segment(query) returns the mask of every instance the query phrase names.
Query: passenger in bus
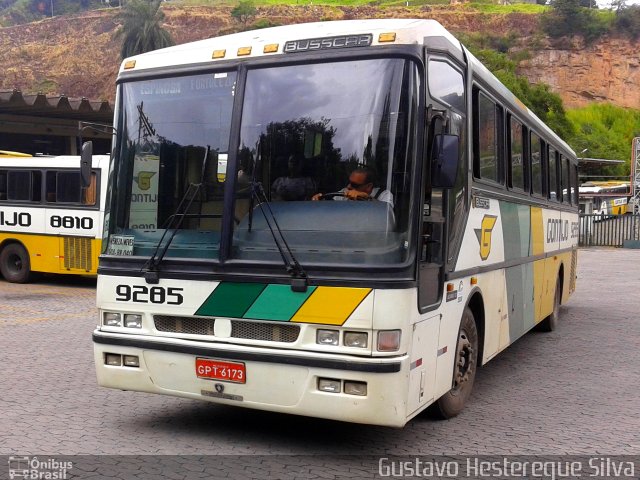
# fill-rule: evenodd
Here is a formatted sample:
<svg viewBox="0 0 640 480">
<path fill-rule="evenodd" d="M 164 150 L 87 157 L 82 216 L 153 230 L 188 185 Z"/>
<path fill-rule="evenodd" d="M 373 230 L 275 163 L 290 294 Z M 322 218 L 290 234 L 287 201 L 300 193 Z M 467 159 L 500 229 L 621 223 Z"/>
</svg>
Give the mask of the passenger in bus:
<svg viewBox="0 0 640 480">
<path fill-rule="evenodd" d="M 353 170 L 349 176 L 349 184 L 338 192 L 335 192 L 341 195 L 334 195 L 333 200 L 377 200 L 386 202 L 393 206 L 393 196 L 391 192 L 381 187 L 375 187 L 376 179 L 375 173 L 372 168 L 365 166 L 360 166 Z M 325 196 L 321 193 L 314 194 L 311 200 L 320 200 Z"/>
<path fill-rule="evenodd" d="M 271 187 L 272 196 L 273 200 L 292 201 L 309 200 L 316 190 L 316 185 L 312 178 L 303 175 L 303 159 L 298 156 L 291 155 L 288 159 L 288 175 L 276 178 Z"/>
</svg>

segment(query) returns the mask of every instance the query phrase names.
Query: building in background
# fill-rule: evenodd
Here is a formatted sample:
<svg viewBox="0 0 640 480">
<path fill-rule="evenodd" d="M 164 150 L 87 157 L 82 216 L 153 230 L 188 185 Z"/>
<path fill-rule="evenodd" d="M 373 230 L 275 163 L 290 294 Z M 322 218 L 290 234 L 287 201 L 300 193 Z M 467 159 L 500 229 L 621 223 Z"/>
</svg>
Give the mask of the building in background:
<svg viewBox="0 0 640 480">
<path fill-rule="evenodd" d="M 80 121 L 97 123 L 111 126 L 113 119 L 113 107 L 108 101 L 95 101 L 84 98 L 70 98 L 63 95 L 49 96 L 42 94 L 24 94 L 19 90 L 0 91 L 0 150 L 6 150 L 34 154 L 61 155 L 78 154 L 80 141 L 78 125 Z M 82 140 L 92 140 L 95 154 L 110 154 L 111 135 L 94 129 L 83 129 Z"/>
</svg>

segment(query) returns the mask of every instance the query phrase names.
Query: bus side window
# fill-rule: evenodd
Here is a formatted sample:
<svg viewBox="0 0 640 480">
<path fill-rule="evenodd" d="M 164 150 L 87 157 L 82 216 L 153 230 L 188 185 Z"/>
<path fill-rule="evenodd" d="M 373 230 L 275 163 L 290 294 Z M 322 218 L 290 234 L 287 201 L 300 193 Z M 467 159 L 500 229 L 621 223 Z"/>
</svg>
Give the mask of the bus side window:
<svg viewBox="0 0 640 480">
<path fill-rule="evenodd" d="M 494 101 L 476 89 L 474 93 L 474 173 L 475 177 L 501 184 L 503 183 L 503 169 L 501 163 L 500 145 L 501 141 L 500 135 L 502 110 Z"/>
<path fill-rule="evenodd" d="M 7 171 L 0 171 L 0 201 L 7 200 Z"/>
<path fill-rule="evenodd" d="M 531 132 L 530 135 L 530 146 L 531 176 L 532 190 L 533 194 L 542 196 L 544 191 L 543 186 L 544 184 L 543 179 L 542 156 L 541 142 L 539 137 L 535 133 Z"/>
<path fill-rule="evenodd" d="M 45 177 L 45 200 L 49 203 L 53 203 L 57 201 L 56 192 L 56 172 L 51 171 L 47 171 Z"/>
<path fill-rule="evenodd" d="M 508 158 L 509 164 L 508 174 L 510 188 L 514 188 L 520 190 L 525 190 L 527 186 L 526 171 L 526 163 L 524 159 L 523 136 L 524 133 L 522 123 L 512 116 L 509 116 L 508 128 L 509 128 L 508 138 L 509 154 Z"/>
<path fill-rule="evenodd" d="M 95 172 L 92 172 L 89 186 L 83 189 L 82 198 L 82 204 L 92 206 L 96 204 L 97 192 L 97 176 Z"/>
<path fill-rule="evenodd" d="M 8 200 L 19 201 L 32 201 L 32 172 L 23 170 L 21 171 L 8 171 L 8 181 L 7 196 Z"/>
<path fill-rule="evenodd" d="M 561 196 L 558 192 L 557 160 L 557 152 L 553 147 L 549 146 L 548 151 L 548 183 L 547 181 L 548 189 L 548 198 L 555 201 L 561 201 Z"/>
<path fill-rule="evenodd" d="M 569 158 L 563 156 L 563 173 L 562 177 L 564 186 L 563 187 L 563 198 L 564 202 L 570 204 L 572 203 L 571 186 L 571 167 Z"/>
</svg>

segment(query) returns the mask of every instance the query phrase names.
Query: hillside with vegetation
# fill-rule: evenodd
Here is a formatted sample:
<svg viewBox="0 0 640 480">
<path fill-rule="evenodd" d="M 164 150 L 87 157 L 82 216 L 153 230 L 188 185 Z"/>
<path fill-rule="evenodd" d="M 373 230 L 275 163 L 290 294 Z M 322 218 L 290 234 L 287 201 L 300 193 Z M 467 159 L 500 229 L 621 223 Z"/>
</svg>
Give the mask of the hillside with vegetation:
<svg viewBox="0 0 640 480">
<path fill-rule="evenodd" d="M 244 30 L 301 22 L 367 18 L 431 18 L 437 20 L 456 35 L 506 84 L 533 110 L 569 141 L 578 152 L 587 148 L 591 157 L 628 159 L 631 138 L 640 134 L 640 117 L 635 109 L 640 108 L 640 62 L 637 56 L 637 38 L 640 33 L 640 7 L 625 7 L 623 0 L 616 11 L 589 9 L 579 3 L 592 0 L 555 0 L 552 7 L 534 4 L 498 5 L 492 2 L 443 3 L 438 0 L 376 0 L 298 0 L 242 2 L 219 0 L 185 0 L 180 2 L 162 2 L 158 14 L 162 29 L 178 44 Z M 0 56 L 6 69 L 0 80 L 1 90 L 19 89 L 26 93 L 39 92 L 114 101 L 116 75 L 120 63 L 127 18 L 114 0 L 107 4 L 90 0 L 0 0 Z"/>
</svg>

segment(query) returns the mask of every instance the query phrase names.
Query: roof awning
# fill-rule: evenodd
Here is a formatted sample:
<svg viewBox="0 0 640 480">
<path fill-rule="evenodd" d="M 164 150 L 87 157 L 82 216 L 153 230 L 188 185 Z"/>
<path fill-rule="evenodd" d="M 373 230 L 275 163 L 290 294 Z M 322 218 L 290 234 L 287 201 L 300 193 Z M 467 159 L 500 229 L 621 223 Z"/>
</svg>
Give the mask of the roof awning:
<svg viewBox="0 0 640 480">
<path fill-rule="evenodd" d="M 0 114 L 25 115 L 41 117 L 50 117 L 77 120 L 91 121 L 111 124 L 113 120 L 113 106 L 107 101 L 98 101 L 85 98 L 70 98 L 64 95 L 24 94 L 18 89 L 0 91 Z"/>
</svg>

